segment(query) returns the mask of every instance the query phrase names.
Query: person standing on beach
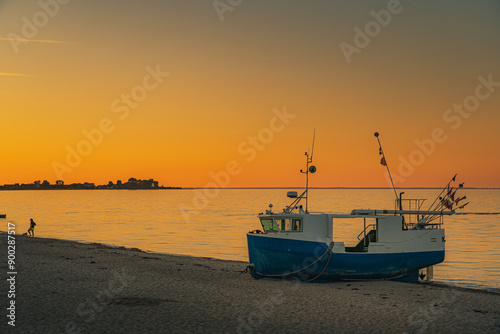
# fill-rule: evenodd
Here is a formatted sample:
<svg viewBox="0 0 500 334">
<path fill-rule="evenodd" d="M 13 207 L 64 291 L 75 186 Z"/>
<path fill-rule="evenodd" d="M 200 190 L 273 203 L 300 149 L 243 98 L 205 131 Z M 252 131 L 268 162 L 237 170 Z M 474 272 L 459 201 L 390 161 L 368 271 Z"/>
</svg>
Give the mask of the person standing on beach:
<svg viewBox="0 0 500 334">
<path fill-rule="evenodd" d="M 31 217 L 30 222 L 30 228 L 28 230 L 28 236 L 30 236 L 34 237 L 34 229 L 36 225 L 36 224 Z"/>
</svg>

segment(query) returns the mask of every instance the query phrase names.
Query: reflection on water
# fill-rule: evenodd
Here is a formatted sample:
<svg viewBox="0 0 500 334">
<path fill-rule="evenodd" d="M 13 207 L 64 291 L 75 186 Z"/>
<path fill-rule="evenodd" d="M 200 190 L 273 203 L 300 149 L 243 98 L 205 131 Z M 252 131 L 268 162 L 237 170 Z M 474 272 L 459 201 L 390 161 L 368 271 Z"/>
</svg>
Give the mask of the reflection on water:
<svg viewBox="0 0 500 334">
<path fill-rule="evenodd" d="M 8 221 L 17 222 L 17 234 L 26 232 L 29 226 L 29 219 L 33 218 L 37 224 L 35 231 L 38 236 L 134 247 L 156 252 L 181 254 L 247 261 L 246 233 L 251 230 L 262 229 L 255 215 L 266 210 L 271 202 L 275 212 L 289 204 L 285 189 L 255 189 L 247 190 L 225 189 L 219 191 L 216 196 L 205 203 L 195 196 L 200 190 L 79 190 L 57 191 L 0 191 L 0 213 L 7 213 Z M 457 282 L 468 286 L 500 289 L 500 216 L 457 215 L 445 218 L 446 238 L 446 261 L 435 268 L 435 281 Z M 393 190 L 359 189 L 311 189 L 309 207 L 311 211 L 334 213 L 348 213 L 353 209 L 391 209 L 395 206 Z M 500 190 L 481 190 L 463 189 L 471 203 L 466 207 L 466 212 L 500 212 Z M 353 226 L 347 225 L 334 227 L 335 240 L 353 243 L 363 226 L 357 223 Z M 405 190 L 407 197 L 434 199 L 439 190 Z"/>
</svg>

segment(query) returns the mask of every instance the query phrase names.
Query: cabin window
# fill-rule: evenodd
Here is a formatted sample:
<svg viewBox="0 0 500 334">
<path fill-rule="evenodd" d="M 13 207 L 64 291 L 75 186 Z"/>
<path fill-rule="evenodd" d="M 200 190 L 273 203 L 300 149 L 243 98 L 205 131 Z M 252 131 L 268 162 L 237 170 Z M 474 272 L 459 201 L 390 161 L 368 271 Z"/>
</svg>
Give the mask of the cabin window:
<svg viewBox="0 0 500 334">
<path fill-rule="evenodd" d="M 264 230 L 264 232 L 278 232 L 278 229 L 273 219 L 261 219 L 261 224 Z"/>
<path fill-rule="evenodd" d="M 291 229 L 291 223 L 290 219 L 276 219 L 278 226 L 281 231 L 290 231 Z"/>
<path fill-rule="evenodd" d="M 295 218 L 297 219 L 292 219 L 292 230 L 297 231 L 302 231 L 302 219 L 299 219 Z"/>
<path fill-rule="evenodd" d="M 280 219 L 276 219 L 277 223 L 278 226 L 281 231 L 298 231 L 296 232 L 302 231 L 302 219 L 298 218 L 291 218 L 293 219 L 287 218 L 282 218 Z"/>
</svg>

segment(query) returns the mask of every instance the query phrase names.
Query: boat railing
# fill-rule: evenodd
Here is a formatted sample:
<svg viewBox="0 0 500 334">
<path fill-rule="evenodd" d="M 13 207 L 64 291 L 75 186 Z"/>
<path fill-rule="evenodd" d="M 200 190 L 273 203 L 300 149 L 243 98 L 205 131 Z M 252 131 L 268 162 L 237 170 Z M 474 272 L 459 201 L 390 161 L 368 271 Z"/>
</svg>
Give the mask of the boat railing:
<svg viewBox="0 0 500 334">
<path fill-rule="evenodd" d="M 395 210 L 400 210 L 403 221 L 403 225 L 405 229 L 439 229 L 443 224 L 443 215 L 448 214 L 453 214 L 454 212 L 450 210 L 449 212 L 427 211 L 422 210 L 422 207 L 426 199 L 404 199 L 400 198 L 395 200 Z"/>
<path fill-rule="evenodd" d="M 399 199 L 399 198 L 395 200 L 395 210 L 421 210 L 422 206 L 426 200 L 427 199 Z"/>
<path fill-rule="evenodd" d="M 412 213 L 412 211 L 420 212 L 422 206 L 427 199 L 408 199 L 398 198 L 395 202 L 395 210 L 402 210 L 408 213 L 402 214 L 404 222 L 404 224 L 407 228 L 411 228 L 420 222 L 423 216 L 418 213 Z"/>
<path fill-rule="evenodd" d="M 370 224 L 366 226 L 357 237 L 358 241 L 362 239 L 360 239 L 361 235 L 363 235 L 363 239 L 369 232 L 369 230 L 367 234 L 366 231 L 370 229 L 370 228 L 374 229 L 376 228 L 376 224 Z"/>
<path fill-rule="evenodd" d="M 443 224 L 443 216 L 448 215 L 452 215 L 456 212 L 452 210 L 448 211 L 410 210 L 372 210 L 356 209 L 351 212 L 351 215 L 401 215 L 403 224 L 403 229 L 407 230 L 410 229 L 433 229 L 440 228 Z"/>
<path fill-rule="evenodd" d="M 405 226 L 407 230 L 424 229 L 441 229 L 443 224 L 441 223 L 434 223 L 430 224 L 421 225 L 415 224 L 406 224 Z"/>
<path fill-rule="evenodd" d="M 433 216 L 424 216 L 419 220 L 416 222 L 408 222 L 404 221 L 404 228 L 408 230 L 417 229 L 440 229 L 444 223 L 443 219 L 443 215 L 435 215 Z M 432 218 L 432 223 L 429 222 L 430 218 Z"/>
</svg>

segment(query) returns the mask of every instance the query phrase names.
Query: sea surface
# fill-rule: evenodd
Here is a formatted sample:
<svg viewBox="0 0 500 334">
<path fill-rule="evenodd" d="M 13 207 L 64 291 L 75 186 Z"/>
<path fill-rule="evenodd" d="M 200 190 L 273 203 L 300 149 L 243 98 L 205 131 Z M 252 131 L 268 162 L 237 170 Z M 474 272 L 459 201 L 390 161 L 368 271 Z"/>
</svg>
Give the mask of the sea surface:
<svg viewBox="0 0 500 334">
<path fill-rule="evenodd" d="M 0 220 L 0 230 L 7 231 L 7 222 L 15 222 L 17 235 L 27 232 L 30 217 L 37 223 L 35 230 L 37 236 L 139 248 L 147 251 L 197 256 L 233 260 L 248 261 L 246 232 L 262 228 L 256 215 L 266 210 L 271 203 L 275 212 L 279 212 L 291 202 L 286 196 L 287 189 L 207 189 L 187 190 L 58 190 L 36 191 L 0 191 L 0 213 L 7 214 L 7 219 Z M 500 215 L 454 215 L 445 218 L 444 224 L 446 239 L 446 258 L 444 262 L 434 267 L 434 281 L 457 284 L 464 287 L 500 291 Z M 394 209 L 394 195 L 392 189 L 309 189 L 309 211 L 335 213 L 349 213 L 354 209 Z M 470 203 L 462 212 L 500 212 L 500 190 L 460 189 L 461 196 L 466 195 Z M 348 246 L 355 244 L 356 237 L 364 227 L 358 224 L 334 226 L 334 241 L 344 241 Z M 436 189 L 406 189 L 404 197 L 409 198 L 428 198 L 423 207 L 427 208 L 440 191 Z"/>
</svg>

